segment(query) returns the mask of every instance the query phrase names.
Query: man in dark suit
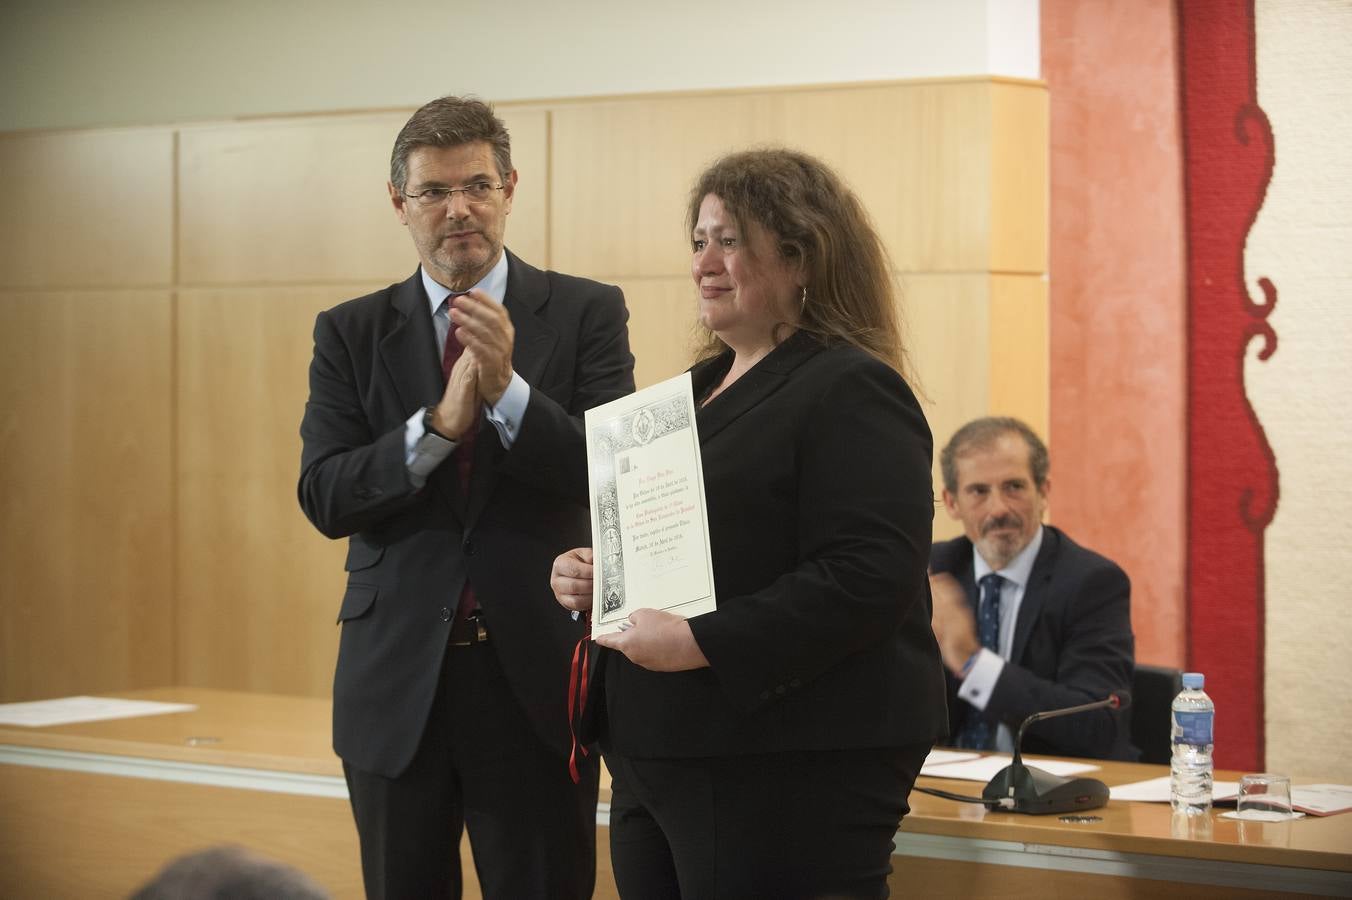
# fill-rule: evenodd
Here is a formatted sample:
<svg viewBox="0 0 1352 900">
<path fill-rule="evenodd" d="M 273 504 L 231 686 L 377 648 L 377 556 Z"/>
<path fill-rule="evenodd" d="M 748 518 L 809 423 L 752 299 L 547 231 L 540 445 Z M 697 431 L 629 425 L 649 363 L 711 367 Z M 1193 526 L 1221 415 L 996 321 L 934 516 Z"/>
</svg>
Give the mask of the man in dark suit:
<svg viewBox="0 0 1352 900">
<path fill-rule="evenodd" d="M 563 549 L 589 543 L 583 410 L 634 390 L 624 302 L 618 288 L 534 268 L 505 250 L 502 238 L 518 178 L 504 124 L 480 101 L 446 97 L 418 109 L 396 138 L 388 188 L 396 214 L 410 232 L 422 264 L 410 279 L 319 314 L 315 327 L 299 491 L 303 511 L 325 536 L 349 538 L 347 587 L 338 617 L 342 627 L 334 690 L 334 745 L 342 758 L 360 839 L 365 886 L 370 897 L 459 896 L 461 883 L 459 840 L 467 828 L 484 897 L 590 897 L 595 879 L 596 762 L 582 759 L 580 785 L 568 773 L 567 677 L 570 655 L 584 628 L 554 603 L 548 584 L 551 561 Z"/>
<path fill-rule="evenodd" d="M 1044 444 L 1026 424 L 1012 418 L 982 418 L 963 426 L 942 451 L 943 499 L 949 515 L 963 524 L 965 537 L 934 544 L 930 557 L 933 623 L 948 674 L 950 737 L 955 746 L 1010 751 L 1021 720 L 1034 712 L 1079 705 L 1130 689 L 1134 667 L 1129 578 L 1114 562 L 1075 543 L 1059 529 L 1041 524 L 1050 488 L 1048 455 Z M 1036 723 L 1025 735 L 1024 750 L 1062 755 L 1132 760 L 1139 754 L 1130 742 L 1128 715 L 1105 709 Z"/>
</svg>

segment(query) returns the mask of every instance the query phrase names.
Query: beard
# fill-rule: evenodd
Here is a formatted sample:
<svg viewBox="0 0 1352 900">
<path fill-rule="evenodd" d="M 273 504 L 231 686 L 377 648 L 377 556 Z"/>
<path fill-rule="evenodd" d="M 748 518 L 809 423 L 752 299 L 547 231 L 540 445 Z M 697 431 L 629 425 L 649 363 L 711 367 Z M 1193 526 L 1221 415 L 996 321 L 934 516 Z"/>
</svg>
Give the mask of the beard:
<svg viewBox="0 0 1352 900">
<path fill-rule="evenodd" d="M 491 235 L 482 228 L 468 222 L 451 222 L 420 238 L 418 244 L 422 258 L 431 262 L 439 281 L 459 282 L 451 286 L 457 289 L 466 289 L 482 278 L 501 251 L 501 243 L 494 241 Z M 451 239 L 452 234 L 462 234 L 459 238 Z"/>
<path fill-rule="evenodd" d="M 978 544 L 983 557 L 993 569 L 1003 568 L 1027 546 L 1031 536 L 1024 533 L 1022 518 L 1011 514 L 991 519 L 982 524 Z"/>
</svg>

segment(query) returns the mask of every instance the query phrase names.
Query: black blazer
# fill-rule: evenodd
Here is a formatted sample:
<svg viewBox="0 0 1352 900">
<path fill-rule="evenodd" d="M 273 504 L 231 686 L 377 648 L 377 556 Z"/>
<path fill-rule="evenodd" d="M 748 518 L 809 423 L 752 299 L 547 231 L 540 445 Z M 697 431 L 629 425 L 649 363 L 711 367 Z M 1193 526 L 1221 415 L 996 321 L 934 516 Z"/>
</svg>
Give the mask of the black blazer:
<svg viewBox="0 0 1352 900">
<path fill-rule="evenodd" d="M 707 500 L 718 610 L 690 620 L 692 631 L 712 668 L 680 673 L 655 673 L 634 665 L 618 653 L 604 652 L 598 695 L 603 695 L 602 743 L 606 750 L 637 757 L 690 757 L 802 750 L 896 747 L 933 740 L 946 730 L 942 667 L 932 630 L 926 566 L 933 514 L 930 431 L 913 393 L 893 370 L 851 346 L 825 347 L 807 333 L 798 331 L 697 413 Z M 692 368 L 695 397 L 704 396 L 729 370 L 730 352 Z"/>
<path fill-rule="evenodd" d="M 566 679 L 571 650 L 584 629 L 556 604 L 548 584 L 552 559 L 568 548 L 590 543 L 582 414 L 585 409 L 630 393 L 634 387 L 623 296 L 618 288 L 534 268 L 510 254 L 506 301 L 515 331 L 513 369 L 532 387 L 528 407 L 510 453 L 504 449 L 493 426 L 481 417 L 468 496 L 461 494 L 454 465 L 449 460 L 434 471 L 421 491 L 411 483 L 405 462 L 404 423 L 419 407 L 434 405 L 445 391 L 432 320 L 420 275 L 318 314 L 309 395 L 301 428 L 303 446 L 298 498 L 307 517 L 329 538 L 349 537 L 348 584 L 337 619 L 343 624 L 334 685 L 334 746 L 339 756 L 361 769 L 392 777 L 404 769 L 416 750 L 435 692 L 452 618 L 466 578 L 471 582 L 512 690 L 544 740 L 567 753 Z"/>
<path fill-rule="evenodd" d="M 1103 699 L 1113 691 L 1130 691 L 1134 670 L 1134 640 L 1130 618 L 1130 584 L 1127 575 L 1112 561 L 1075 543 L 1060 530 L 1044 524 L 1044 535 L 1018 614 L 1011 658 L 1005 665 L 983 714 L 956 695 L 957 681 L 949 676 L 949 716 L 953 734 L 957 733 L 969 715 L 984 714 L 990 722 L 1007 724 L 1016 733 L 1022 719 L 1035 712 L 1072 706 Z M 1040 722 L 1028 728 L 1023 747 L 1026 752 L 1135 761 L 1139 753 L 1130 742 L 1129 714 L 1104 709 Z M 961 584 L 974 611 L 978 602 L 972 543 L 965 536 L 933 545 L 931 569 L 952 574 Z"/>
</svg>

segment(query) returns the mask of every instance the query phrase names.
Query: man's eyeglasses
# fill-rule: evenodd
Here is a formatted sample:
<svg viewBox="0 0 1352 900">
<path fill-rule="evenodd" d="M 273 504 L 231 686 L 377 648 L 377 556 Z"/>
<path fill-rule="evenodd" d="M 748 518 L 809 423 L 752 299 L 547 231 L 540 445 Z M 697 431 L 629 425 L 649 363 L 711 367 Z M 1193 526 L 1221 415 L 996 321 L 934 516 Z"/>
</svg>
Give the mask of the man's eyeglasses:
<svg viewBox="0 0 1352 900">
<path fill-rule="evenodd" d="M 415 193 L 404 193 L 405 196 L 416 201 L 420 206 L 431 207 L 447 202 L 457 193 L 463 193 L 467 201 L 474 203 L 481 203 L 486 201 L 492 196 L 492 192 L 504 189 L 504 183 L 494 184 L 484 181 L 474 183 L 458 188 L 426 188 Z"/>
</svg>

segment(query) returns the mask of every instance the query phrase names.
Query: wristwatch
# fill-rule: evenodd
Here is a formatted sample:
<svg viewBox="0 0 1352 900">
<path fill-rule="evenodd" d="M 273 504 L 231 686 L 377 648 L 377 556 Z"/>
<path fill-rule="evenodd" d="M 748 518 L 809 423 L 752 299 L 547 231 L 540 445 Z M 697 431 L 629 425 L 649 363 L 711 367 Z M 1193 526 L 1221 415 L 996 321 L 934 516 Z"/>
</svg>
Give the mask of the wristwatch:
<svg viewBox="0 0 1352 900">
<path fill-rule="evenodd" d="M 456 440 L 445 435 L 435 429 L 433 425 L 433 408 L 429 407 L 425 408 L 422 420 L 422 424 L 425 432 L 452 443 L 456 443 Z"/>
</svg>

